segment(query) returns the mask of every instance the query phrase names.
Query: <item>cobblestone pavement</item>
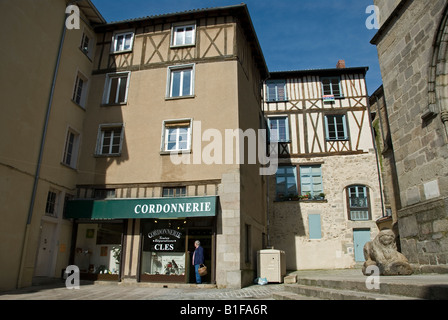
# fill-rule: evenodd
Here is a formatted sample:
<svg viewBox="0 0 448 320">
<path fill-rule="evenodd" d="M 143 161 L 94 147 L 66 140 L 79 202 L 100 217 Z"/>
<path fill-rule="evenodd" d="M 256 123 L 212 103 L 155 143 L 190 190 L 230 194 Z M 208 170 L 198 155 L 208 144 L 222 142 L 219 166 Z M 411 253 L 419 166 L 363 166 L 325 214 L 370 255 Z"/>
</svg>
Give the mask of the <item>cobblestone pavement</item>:
<svg viewBox="0 0 448 320">
<path fill-rule="evenodd" d="M 283 289 L 283 284 L 253 285 L 245 288 L 239 289 L 193 288 L 188 287 L 182 288 L 171 288 L 128 286 L 113 284 L 96 284 L 82 283 L 79 289 L 67 289 L 63 283 L 57 283 L 57 284 L 37 286 L 6 292 L 0 292 L 0 300 L 272 300 L 272 294 Z"/>
</svg>

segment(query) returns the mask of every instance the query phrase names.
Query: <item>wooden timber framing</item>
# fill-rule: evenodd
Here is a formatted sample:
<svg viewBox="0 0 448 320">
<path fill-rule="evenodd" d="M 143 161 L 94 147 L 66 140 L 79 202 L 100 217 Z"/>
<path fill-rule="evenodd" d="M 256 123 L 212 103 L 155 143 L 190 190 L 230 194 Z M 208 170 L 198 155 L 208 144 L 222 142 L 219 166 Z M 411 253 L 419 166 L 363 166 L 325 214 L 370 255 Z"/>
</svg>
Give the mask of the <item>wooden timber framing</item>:
<svg viewBox="0 0 448 320">
<path fill-rule="evenodd" d="M 268 101 L 266 96 L 263 105 L 263 110 L 266 117 L 287 117 L 290 141 L 279 143 L 279 158 L 298 158 L 321 157 L 339 155 L 360 154 L 369 152 L 365 142 L 370 138 L 370 116 L 368 112 L 368 95 L 364 76 L 369 68 L 364 67 L 360 68 L 350 68 L 315 70 L 272 72 L 270 80 L 285 80 L 286 101 Z M 341 115 L 345 117 L 345 129 L 347 133 L 345 139 L 331 140 L 327 138 L 325 116 Z M 337 97 L 331 102 L 324 101 L 322 81 L 326 77 L 338 77 L 341 96 Z"/>
</svg>

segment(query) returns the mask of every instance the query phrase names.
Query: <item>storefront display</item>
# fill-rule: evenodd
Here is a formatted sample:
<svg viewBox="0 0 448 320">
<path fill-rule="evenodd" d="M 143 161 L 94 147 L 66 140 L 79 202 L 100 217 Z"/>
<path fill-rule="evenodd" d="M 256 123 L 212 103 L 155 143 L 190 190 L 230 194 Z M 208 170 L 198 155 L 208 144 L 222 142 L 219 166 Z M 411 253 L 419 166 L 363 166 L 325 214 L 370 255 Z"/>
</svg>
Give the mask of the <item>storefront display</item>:
<svg viewBox="0 0 448 320">
<path fill-rule="evenodd" d="M 74 258 L 74 264 L 80 268 L 82 278 L 88 280 L 113 280 L 117 282 L 120 268 L 120 259 L 122 246 L 121 243 L 121 238 L 123 230 L 123 223 L 103 223 L 95 224 L 87 223 L 85 224 L 78 224 L 78 229 L 75 253 Z"/>
</svg>

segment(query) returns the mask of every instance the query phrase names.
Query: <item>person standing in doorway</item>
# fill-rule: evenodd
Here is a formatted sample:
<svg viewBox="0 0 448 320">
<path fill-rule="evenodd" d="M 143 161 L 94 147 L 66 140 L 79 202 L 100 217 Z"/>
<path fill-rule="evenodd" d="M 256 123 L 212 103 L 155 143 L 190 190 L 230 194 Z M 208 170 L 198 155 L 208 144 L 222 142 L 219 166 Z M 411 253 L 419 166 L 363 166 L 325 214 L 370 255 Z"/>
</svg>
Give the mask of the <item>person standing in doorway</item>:
<svg viewBox="0 0 448 320">
<path fill-rule="evenodd" d="M 200 245 L 200 241 L 198 240 L 196 240 L 194 244 L 195 246 L 195 250 L 193 254 L 192 264 L 194 265 L 196 278 L 196 282 L 197 284 L 201 284 L 202 282 L 201 276 L 199 274 L 198 270 L 200 266 L 200 265 L 204 263 L 204 253 L 203 249 Z"/>
</svg>

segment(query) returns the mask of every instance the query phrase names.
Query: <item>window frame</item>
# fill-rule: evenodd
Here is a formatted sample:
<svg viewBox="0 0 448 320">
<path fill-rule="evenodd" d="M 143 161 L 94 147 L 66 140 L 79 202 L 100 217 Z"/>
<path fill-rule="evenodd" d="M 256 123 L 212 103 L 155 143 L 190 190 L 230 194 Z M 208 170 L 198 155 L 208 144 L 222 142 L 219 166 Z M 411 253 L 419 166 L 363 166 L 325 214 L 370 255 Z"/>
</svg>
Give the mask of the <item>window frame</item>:
<svg viewBox="0 0 448 320">
<path fill-rule="evenodd" d="M 79 71 L 76 74 L 73 92 L 72 99 L 73 102 L 77 105 L 84 109 L 86 108 L 86 104 L 87 100 L 89 85 L 89 78 Z M 82 81 L 81 92 L 79 95 L 79 90 L 80 86 L 79 84 L 81 80 Z M 79 96 L 79 100 L 78 102 L 78 98 Z"/>
<path fill-rule="evenodd" d="M 82 35 L 80 44 L 79 49 L 91 60 L 92 60 L 95 46 L 95 39 L 91 32 L 86 29 L 88 28 L 84 28 Z M 89 45 L 85 46 L 85 41 L 86 37 L 88 40 L 88 44 Z"/>
<path fill-rule="evenodd" d="M 282 79 L 277 79 L 279 80 L 266 80 L 266 100 L 268 103 L 271 102 L 283 102 L 288 101 L 286 85 L 286 80 Z M 280 99 L 279 96 L 278 87 L 279 85 L 283 85 L 284 96 L 283 98 L 285 99 Z M 276 86 L 274 87 L 275 93 L 275 97 L 271 97 L 270 92 L 270 86 Z"/>
<path fill-rule="evenodd" d="M 354 184 L 356 185 L 351 185 L 346 187 L 346 194 L 347 208 L 348 220 L 351 221 L 370 221 L 372 220 L 372 216 L 370 198 L 370 189 L 368 186 L 360 184 Z M 352 206 L 351 203 L 351 193 L 350 189 L 352 188 L 356 188 L 356 193 L 354 194 L 358 194 L 358 188 L 362 188 L 365 190 L 363 190 L 365 197 L 362 198 L 366 200 L 365 201 L 367 206 L 365 207 L 360 207 Z M 354 219 L 352 215 L 352 211 L 358 211 L 358 212 L 362 211 L 367 213 L 367 219 Z"/>
<path fill-rule="evenodd" d="M 186 65 L 169 66 L 167 70 L 167 82 L 166 95 L 166 99 L 174 99 L 191 98 L 195 96 L 195 64 L 184 64 Z M 191 70 L 190 85 L 190 90 L 189 94 L 184 94 L 183 91 L 184 88 L 183 83 L 185 75 L 182 73 L 179 85 L 179 96 L 173 96 L 174 72 L 179 72 L 183 72 L 185 70 Z"/>
<path fill-rule="evenodd" d="M 297 172 L 297 166 L 293 165 L 289 166 L 279 166 L 276 173 L 275 177 L 276 181 L 276 200 L 281 200 L 282 198 L 286 198 L 290 196 L 290 195 L 297 196 L 299 193 L 299 188 Z M 295 193 L 290 193 L 289 191 L 288 182 L 288 178 L 292 178 L 293 177 L 294 178 L 295 190 L 296 188 Z M 279 185 L 278 178 L 280 177 L 281 178 L 285 178 L 285 186 L 284 190 L 280 190 Z M 288 168 L 293 170 L 292 176 L 288 174 Z M 280 169 L 285 170 L 284 173 L 279 173 Z"/>
<path fill-rule="evenodd" d="M 110 51 L 111 54 L 117 54 L 121 53 L 132 52 L 134 42 L 135 34 L 134 30 L 129 29 L 131 30 L 122 30 L 114 32 L 112 36 Z M 117 50 L 117 42 L 119 37 L 122 35 L 125 41 L 127 35 L 131 34 L 131 42 L 129 48 L 127 49 L 124 48 L 124 43 L 126 42 L 123 42 L 123 47 L 122 49 L 118 48 Z"/>
<path fill-rule="evenodd" d="M 162 197 L 166 198 L 185 197 L 187 196 L 187 190 L 186 186 L 177 186 L 175 187 L 163 187 L 162 190 Z M 164 192 L 167 191 L 167 193 Z"/>
<path fill-rule="evenodd" d="M 73 169 L 76 169 L 77 167 L 79 151 L 80 141 L 80 133 L 68 126 L 67 130 L 64 147 L 61 163 Z M 72 134 L 74 136 L 71 149 L 69 153 L 69 150 L 70 146 L 69 135 L 71 135 Z M 70 154 L 69 162 L 67 159 L 69 154 Z"/>
<path fill-rule="evenodd" d="M 105 85 L 103 94 L 102 105 L 107 106 L 122 105 L 126 105 L 128 100 L 128 96 L 130 83 L 131 71 L 124 71 L 126 72 L 107 73 L 106 76 Z M 113 80 L 119 78 L 115 95 L 115 99 L 111 104 L 110 100 L 111 92 Z M 124 96 L 124 101 L 118 101 L 120 96 L 120 92 L 122 80 L 126 75 L 126 84 Z"/>
<path fill-rule="evenodd" d="M 321 77 L 320 80 L 322 87 L 322 94 L 323 96 L 330 95 L 334 96 L 335 99 L 340 98 L 344 98 L 344 95 L 342 90 L 341 81 L 341 77 L 339 76 L 331 76 L 327 77 Z M 338 81 L 338 86 L 339 94 L 335 94 L 335 91 L 333 86 L 334 84 L 330 81 L 334 79 L 337 79 Z M 330 82 L 330 92 L 326 92 L 325 89 L 324 79 L 325 80 L 329 80 Z"/>
<path fill-rule="evenodd" d="M 289 116 L 285 115 L 278 115 L 274 116 L 269 116 L 268 118 L 269 142 L 285 143 L 289 143 L 291 142 L 289 128 Z M 285 131 L 285 138 L 283 139 L 276 139 L 278 140 L 273 139 L 273 134 L 271 134 L 271 124 L 273 121 L 277 121 L 277 128 L 279 135 L 280 138 L 281 134 L 280 130 L 278 130 L 278 121 L 283 118 L 284 122 L 285 126 L 284 125 Z"/>
<path fill-rule="evenodd" d="M 187 22 L 172 24 L 171 31 L 171 36 L 170 47 L 173 48 L 178 48 L 195 46 L 196 45 L 196 41 L 197 35 L 196 36 L 197 29 L 196 22 L 194 21 L 189 21 L 191 22 Z M 179 44 L 176 44 L 176 41 L 177 37 L 176 37 L 178 30 L 179 30 L 183 29 L 186 35 L 186 29 L 188 28 L 192 28 L 192 39 L 191 43 L 185 43 L 186 38 L 184 35 L 183 43 Z"/>
<path fill-rule="evenodd" d="M 163 121 L 162 128 L 161 147 L 160 152 L 161 154 L 184 153 L 190 153 L 192 146 L 192 133 L 193 119 L 187 118 L 188 119 L 165 120 Z M 178 129 L 183 128 L 187 128 L 187 149 L 181 149 L 177 148 L 172 150 L 168 150 L 168 146 L 169 132 L 166 131 L 172 128 L 176 128 Z M 180 136 L 179 131 L 176 136 L 176 147 L 178 147 L 180 141 L 178 139 Z"/>
<path fill-rule="evenodd" d="M 95 152 L 95 156 L 100 157 L 117 157 L 121 156 L 123 142 L 124 132 L 124 124 L 120 124 L 116 123 L 118 124 L 101 124 L 99 127 L 98 132 L 97 143 Z M 120 134 L 120 138 L 119 149 L 117 153 L 110 152 L 108 153 L 104 153 L 102 152 L 104 144 L 104 134 L 107 129 L 117 129 L 120 128 L 121 130 Z M 114 144 L 113 143 L 113 139 L 116 136 L 112 136 L 111 138 L 111 142 L 109 147 L 109 151 L 114 151 L 110 148 L 113 148 Z"/>
<path fill-rule="evenodd" d="M 347 116 L 344 114 L 328 114 L 324 116 L 325 126 L 325 137 L 326 141 L 345 141 L 349 140 L 348 126 L 347 123 Z M 344 137 L 339 137 L 339 131 L 337 128 L 338 124 L 336 121 L 336 117 L 342 117 L 342 124 L 344 133 Z M 331 138 L 330 135 L 330 130 L 329 128 L 330 124 L 329 117 L 335 117 L 333 123 L 335 127 L 335 131 L 334 132 L 335 138 Z"/>
<path fill-rule="evenodd" d="M 300 195 L 305 195 L 309 193 L 311 196 L 311 198 L 317 197 L 319 194 L 324 192 L 323 180 L 322 169 L 322 165 L 318 164 L 315 164 L 311 165 L 300 165 L 299 168 L 300 190 Z M 321 189 L 314 190 L 314 178 L 312 178 L 316 175 L 313 175 L 312 169 L 318 167 L 320 170 L 320 175 L 319 173 Z M 311 182 L 309 183 L 311 187 L 311 191 L 305 191 L 304 184 L 304 178 L 308 178 L 306 177 L 310 178 Z M 310 174 L 305 174 L 302 170 L 306 168 L 311 168 Z"/>
<path fill-rule="evenodd" d="M 59 192 L 53 189 L 49 189 L 47 193 L 47 196 L 45 208 L 45 215 L 48 216 L 56 218 L 58 217 L 58 208 L 59 196 Z"/>
</svg>

